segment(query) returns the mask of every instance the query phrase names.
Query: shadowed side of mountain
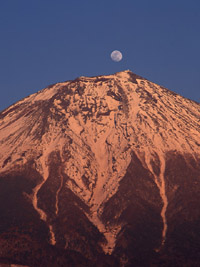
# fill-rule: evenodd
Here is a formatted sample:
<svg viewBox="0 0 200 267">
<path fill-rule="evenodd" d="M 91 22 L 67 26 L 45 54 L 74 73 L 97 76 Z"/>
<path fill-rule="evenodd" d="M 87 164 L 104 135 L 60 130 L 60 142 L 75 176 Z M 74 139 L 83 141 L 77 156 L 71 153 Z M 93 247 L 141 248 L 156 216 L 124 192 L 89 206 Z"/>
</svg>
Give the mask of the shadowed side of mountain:
<svg viewBox="0 0 200 267">
<path fill-rule="evenodd" d="M 95 253 L 96 248 L 95 243 L 95 234 L 90 231 L 94 232 L 95 228 L 83 214 L 83 219 L 80 210 L 76 204 L 77 198 L 73 193 L 64 193 L 63 203 L 62 201 L 63 208 L 60 208 L 60 214 L 53 223 L 55 226 L 58 242 L 58 246 L 52 246 L 49 241 L 51 237 L 47 226 L 44 221 L 40 219 L 39 215 L 32 206 L 31 197 L 33 189 L 41 179 L 40 175 L 35 169 L 33 164 L 29 163 L 20 169 L 16 169 L 12 172 L 8 174 L 1 174 L 0 179 L 0 212 L 1 216 L 0 233 L 0 263 L 5 264 L 14 264 L 25 265 L 33 267 L 38 266 L 44 267 L 45 266 L 100 266 L 99 261 L 109 266 L 118 262 L 113 258 L 105 255 L 99 251 L 99 253 Z M 51 174 L 48 182 L 52 185 L 45 185 L 43 197 L 49 194 L 49 190 L 52 191 L 55 185 L 51 180 Z M 68 235 L 72 245 L 65 248 L 66 244 L 62 242 L 62 237 Z M 51 207 L 51 200 L 45 199 L 43 205 Z M 87 241 L 89 235 L 91 235 L 91 239 L 90 249 L 85 245 L 90 240 Z M 89 250 L 93 250 L 92 261 L 88 258 Z M 96 240 L 100 234 L 96 231 Z M 51 219 L 51 212 L 49 216 Z"/>
<path fill-rule="evenodd" d="M 125 266 L 131 264 L 134 266 L 151 266 L 152 263 L 158 266 L 198 266 L 200 259 L 199 247 L 200 245 L 200 238 L 198 234 L 200 230 L 200 211 L 199 207 L 200 195 L 200 157 L 194 157 L 190 154 L 181 154 L 170 150 L 166 155 L 166 166 L 165 170 L 166 186 L 166 192 L 168 200 L 168 205 L 166 214 L 167 228 L 166 240 L 162 246 L 162 229 L 163 227 L 160 214 L 162 203 L 158 193 L 158 189 L 152 178 L 152 174 L 143 164 L 142 155 L 138 156 L 132 152 L 132 159 L 125 176 L 121 181 L 117 192 L 106 204 L 102 215 L 102 219 L 105 224 L 111 225 L 122 224 L 121 231 L 117 234 L 116 244 L 113 255 L 120 255 L 121 261 Z M 154 167 L 159 171 L 159 164 L 154 161 Z"/>
</svg>

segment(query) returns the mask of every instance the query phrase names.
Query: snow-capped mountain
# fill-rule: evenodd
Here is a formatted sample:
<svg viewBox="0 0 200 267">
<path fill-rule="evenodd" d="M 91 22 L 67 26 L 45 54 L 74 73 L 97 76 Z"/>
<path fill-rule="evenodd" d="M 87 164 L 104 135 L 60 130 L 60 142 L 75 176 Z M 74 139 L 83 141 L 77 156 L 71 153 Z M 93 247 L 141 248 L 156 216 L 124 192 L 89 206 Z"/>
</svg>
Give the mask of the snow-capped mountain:
<svg viewBox="0 0 200 267">
<path fill-rule="evenodd" d="M 0 113 L 0 261 L 11 262 L 33 266 L 64 266 L 64 264 L 79 266 L 146 266 L 164 264 L 161 266 L 191 266 L 200 262 L 200 253 L 197 249 L 200 245 L 200 210 L 199 206 L 200 196 L 200 104 L 180 96 L 129 71 L 123 71 L 110 76 L 84 77 L 50 86 L 16 103 Z"/>
</svg>

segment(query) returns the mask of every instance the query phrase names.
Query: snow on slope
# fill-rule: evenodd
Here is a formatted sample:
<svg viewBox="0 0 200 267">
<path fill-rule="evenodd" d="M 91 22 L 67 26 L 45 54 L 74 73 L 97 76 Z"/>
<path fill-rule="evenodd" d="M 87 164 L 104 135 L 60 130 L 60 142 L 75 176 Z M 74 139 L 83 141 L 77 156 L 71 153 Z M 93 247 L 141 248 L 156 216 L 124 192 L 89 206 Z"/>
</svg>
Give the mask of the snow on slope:
<svg viewBox="0 0 200 267">
<path fill-rule="evenodd" d="M 60 151 L 64 168 L 63 172 L 70 177 L 66 183 L 69 188 L 90 207 L 90 212 L 87 216 L 105 236 L 108 242 L 104 247 L 105 252 L 111 253 L 115 245 L 115 238 L 120 229 L 120 225 L 111 226 L 105 225 L 101 222 L 100 218 L 105 202 L 117 192 L 120 180 L 124 177 L 131 160 L 131 150 L 135 151 L 145 167 L 153 174 L 154 180 L 159 190 L 163 205 L 161 216 L 163 221 L 162 244 L 164 244 L 167 229 L 166 212 L 168 203 L 165 191 L 165 152 L 173 150 L 183 154 L 190 153 L 196 158 L 196 154 L 200 154 L 200 105 L 138 76 L 129 71 L 124 71 L 114 75 L 94 77 L 81 77 L 76 80 L 55 85 L 30 96 L 10 107 L 0 114 L 0 158 L 1 172 L 5 172 L 34 158 L 38 169 L 43 176 L 43 182 L 36 186 L 33 196 L 33 205 L 43 220 L 47 221 L 46 215 L 37 205 L 37 193 L 48 177 L 48 155 L 53 151 Z M 160 172 L 158 176 L 154 173 L 152 163 L 157 157 L 160 161 Z M 59 191 L 63 185 L 63 180 L 56 195 L 56 214 L 58 214 Z M 51 243 L 55 244 L 56 242 L 52 227 L 49 225 L 52 238 Z"/>
</svg>

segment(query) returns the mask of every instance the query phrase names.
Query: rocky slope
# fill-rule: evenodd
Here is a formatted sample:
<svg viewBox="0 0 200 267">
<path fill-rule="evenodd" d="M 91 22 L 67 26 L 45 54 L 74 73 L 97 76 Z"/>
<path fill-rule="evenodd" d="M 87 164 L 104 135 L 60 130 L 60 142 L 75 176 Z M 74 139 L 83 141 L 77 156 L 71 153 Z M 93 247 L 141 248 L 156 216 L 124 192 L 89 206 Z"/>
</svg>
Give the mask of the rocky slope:
<svg viewBox="0 0 200 267">
<path fill-rule="evenodd" d="M 1 216 L 0 231 L 0 260 L 35 266 L 62 266 L 62 264 L 81 266 L 97 265 L 102 266 L 147 266 L 159 264 L 165 266 L 191 266 L 200 263 L 200 253 L 198 249 L 200 242 L 200 211 L 199 207 L 200 195 L 200 104 L 182 97 L 129 71 L 124 71 L 110 76 L 86 77 L 53 85 L 16 103 L 0 113 L 0 212 Z"/>
</svg>

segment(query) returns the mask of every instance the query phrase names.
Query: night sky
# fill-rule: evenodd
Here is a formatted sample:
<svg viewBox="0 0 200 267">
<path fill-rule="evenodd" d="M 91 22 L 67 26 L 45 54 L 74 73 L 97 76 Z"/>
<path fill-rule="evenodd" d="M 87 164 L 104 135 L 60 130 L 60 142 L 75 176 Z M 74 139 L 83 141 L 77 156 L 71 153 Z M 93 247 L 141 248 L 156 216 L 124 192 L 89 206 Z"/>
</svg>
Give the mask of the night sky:
<svg viewBox="0 0 200 267">
<path fill-rule="evenodd" d="M 51 84 L 73 79 L 82 76 L 92 76 L 109 74 L 128 69 L 137 74 L 195 101 L 200 102 L 200 0 L 170 0 L 166 1 L 156 0 L 67 0 L 2 0 L 0 4 L 0 110 L 2 110 L 20 99 L 38 91 Z M 123 60 L 119 62 L 112 61 L 110 55 L 113 50 L 120 50 L 123 55 Z"/>
</svg>

